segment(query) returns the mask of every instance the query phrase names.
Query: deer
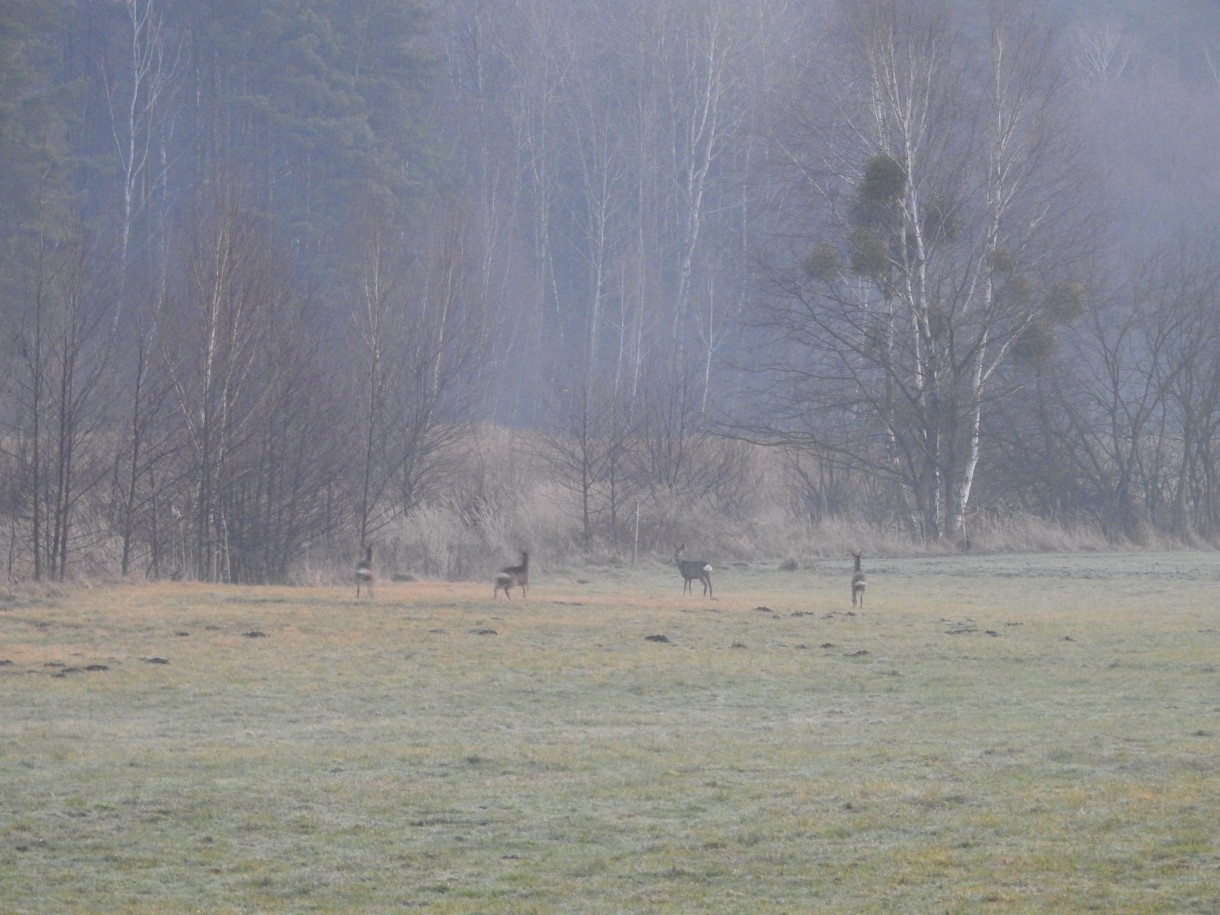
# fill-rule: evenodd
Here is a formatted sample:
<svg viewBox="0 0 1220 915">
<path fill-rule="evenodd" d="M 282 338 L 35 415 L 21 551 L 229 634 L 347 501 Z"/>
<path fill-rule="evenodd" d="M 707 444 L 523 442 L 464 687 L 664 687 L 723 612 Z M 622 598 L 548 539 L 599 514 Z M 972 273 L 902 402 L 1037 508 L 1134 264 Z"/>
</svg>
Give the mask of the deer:
<svg viewBox="0 0 1220 915">
<path fill-rule="evenodd" d="M 507 598 L 511 600 L 511 587 L 520 586 L 523 598 L 527 595 L 529 560 L 529 553 L 521 550 L 521 560 L 520 565 L 505 567 L 495 576 L 495 586 L 493 590 L 493 597 L 497 597 L 499 591 L 503 590 Z"/>
<path fill-rule="evenodd" d="M 693 580 L 700 580 L 704 587 L 704 596 L 710 596 L 714 598 L 710 574 L 714 570 L 710 563 L 703 560 L 684 560 L 681 555 L 684 549 L 684 545 L 678 545 L 674 553 L 674 560 L 680 573 L 684 580 L 684 595 L 689 591 L 693 596 Z"/>
<path fill-rule="evenodd" d="M 373 561 L 372 557 L 373 548 L 370 544 L 366 549 L 365 557 L 357 562 L 355 574 L 357 586 L 356 598 L 360 597 L 361 585 L 366 585 L 370 599 L 375 595 L 373 586 L 374 580 Z"/>
<path fill-rule="evenodd" d="M 859 607 L 863 609 L 866 584 L 866 577 L 861 565 L 862 559 L 862 552 L 851 551 L 854 559 L 854 568 L 851 581 L 852 601 L 852 606 L 856 607 L 858 602 Z"/>
</svg>

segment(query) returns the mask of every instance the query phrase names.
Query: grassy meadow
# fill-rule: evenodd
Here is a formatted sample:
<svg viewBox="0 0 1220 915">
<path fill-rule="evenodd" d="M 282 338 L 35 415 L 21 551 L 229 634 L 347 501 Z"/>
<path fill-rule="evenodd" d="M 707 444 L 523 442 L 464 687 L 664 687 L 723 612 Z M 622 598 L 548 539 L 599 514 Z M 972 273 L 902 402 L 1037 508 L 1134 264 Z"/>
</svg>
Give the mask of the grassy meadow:
<svg viewBox="0 0 1220 915">
<path fill-rule="evenodd" d="M 254 588 L 161 584 L 15 595 L 0 605 L 0 912 L 426 912 L 453 913 L 1220 912 L 1220 555 L 1185 553 L 866 558 L 867 607 L 851 611 L 849 558 L 788 572 L 742 564 L 715 570 L 716 600 L 686 595 L 672 566 L 551 568 L 538 556 L 528 599 L 492 600 L 492 583 L 378 583 L 375 599 L 355 601 L 353 588 Z"/>
</svg>

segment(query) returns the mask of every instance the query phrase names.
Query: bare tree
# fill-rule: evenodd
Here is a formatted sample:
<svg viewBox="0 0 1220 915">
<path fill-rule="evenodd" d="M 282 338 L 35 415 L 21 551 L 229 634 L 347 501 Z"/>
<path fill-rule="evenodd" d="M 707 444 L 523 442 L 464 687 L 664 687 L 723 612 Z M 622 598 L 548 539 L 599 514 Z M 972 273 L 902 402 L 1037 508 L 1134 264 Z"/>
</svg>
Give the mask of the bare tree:
<svg viewBox="0 0 1220 915">
<path fill-rule="evenodd" d="M 1079 24 L 1076 28 L 1072 38 L 1073 63 L 1086 81 L 1105 86 L 1118 81 L 1128 70 L 1135 55 L 1131 40 L 1118 22 L 1101 20 Z"/>
<path fill-rule="evenodd" d="M 172 140 L 179 71 L 184 54 L 182 42 L 173 40 L 165 21 L 163 0 L 123 0 L 114 6 L 117 44 L 100 63 L 118 186 L 117 297 L 113 314 L 115 370 L 129 372 L 127 389 L 116 392 L 129 412 L 114 461 L 112 519 L 122 540 L 120 566 L 126 576 L 131 570 L 140 529 L 149 540 L 150 574 L 160 575 L 161 543 L 156 480 L 168 477 L 157 466 L 177 445 L 167 424 L 170 388 L 158 357 L 160 310 L 165 301 L 170 239 L 167 231 L 169 146 Z"/>
<path fill-rule="evenodd" d="M 624 150 L 631 156 L 632 206 L 623 248 L 630 279 L 624 290 L 646 344 L 638 355 L 637 369 L 649 360 L 698 359 L 702 364 L 700 404 L 705 411 L 712 399 L 716 357 L 745 297 L 749 215 L 753 188 L 751 145 L 773 75 L 769 59 L 790 24 L 786 3 L 763 1 L 744 3 L 717 2 L 625 3 L 616 54 L 625 62 L 622 95 L 629 100 L 614 120 L 630 130 Z"/>
<path fill-rule="evenodd" d="M 229 519 L 225 494 L 236 467 L 236 455 L 244 439 L 260 418 L 259 407 L 265 393 L 260 367 L 268 344 L 269 314 L 283 302 L 287 290 L 272 261 L 270 244 L 255 217 L 243 207 L 237 188 L 220 183 L 216 202 L 200 221 L 188 251 L 185 285 L 180 294 L 173 331 L 164 337 L 167 363 L 188 433 L 192 455 L 190 478 L 194 481 L 189 510 L 183 513 L 191 522 L 191 571 L 196 578 L 213 581 L 232 581 Z"/>
<path fill-rule="evenodd" d="M 1022 370 L 1034 374 L 1027 397 L 1009 400 L 992 418 L 992 436 L 1003 450 L 1004 469 L 1010 485 L 1002 494 L 1044 517 L 1097 523 L 1114 539 L 1144 540 L 1156 524 L 1165 524 L 1183 454 L 1169 409 L 1175 388 L 1181 390 L 1182 343 L 1198 329 L 1191 316 L 1195 309 L 1183 308 L 1182 262 L 1162 254 L 1128 265 L 1128 272 L 1114 276 L 1109 291 L 1100 290 L 1089 304 L 1087 317 L 1062 335 L 1062 345 L 1046 360 Z"/>
<path fill-rule="evenodd" d="M 522 106 L 547 108 L 546 99 L 521 100 L 519 93 L 532 93 L 532 78 L 551 72 L 548 60 L 531 57 L 548 32 L 523 26 L 533 14 L 525 3 L 487 3 L 482 0 L 455 0 L 437 9 L 433 37 L 439 44 L 437 57 L 445 62 L 444 80 L 439 83 L 432 122 L 450 141 L 452 172 L 464 184 L 463 209 L 469 213 L 469 242 L 481 257 L 471 268 L 470 282 L 483 302 L 494 303 L 487 314 L 496 343 L 486 365 L 492 381 L 487 392 L 486 410 L 507 422 L 534 422 L 540 418 L 537 391 L 547 386 L 552 378 L 550 334 L 556 325 L 543 290 L 543 276 L 530 255 L 539 248 L 531 224 L 533 190 L 549 186 L 543 174 L 525 181 L 526 166 L 534 156 L 532 117 L 525 114 Z"/>
<path fill-rule="evenodd" d="M 347 477 L 351 451 L 348 424 L 335 420 L 349 409 L 342 387 L 330 384 L 332 376 L 320 355 L 328 330 L 310 318 L 318 305 L 291 282 L 291 272 L 282 267 L 274 271 L 282 297 L 263 318 L 267 324 L 259 373 L 261 391 L 253 418 L 238 440 L 226 479 L 224 497 L 232 579 L 251 582 L 285 582 L 301 567 L 309 546 L 326 542 L 350 514 L 350 506 L 336 504 Z"/>
<path fill-rule="evenodd" d="M 109 348 L 104 324 L 113 298 L 81 229 L 65 238 L 54 238 L 45 231 L 40 234 L 38 257 L 29 277 L 27 307 L 19 332 L 22 361 L 18 391 L 19 407 L 23 415 L 21 452 L 25 461 L 34 578 L 65 578 L 83 500 L 95 494 L 99 479 L 98 452 L 81 445 L 105 427 L 102 386 Z"/>
<path fill-rule="evenodd" d="M 600 532 L 612 543 L 616 543 L 622 508 L 633 492 L 629 477 L 624 471 L 634 440 L 635 415 L 623 389 L 617 385 L 612 374 L 593 370 L 569 387 L 562 388 L 552 395 L 542 456 L 555 473 L 557 482 L 575 496 L 580 517 L 582 547 L 587 552 L 592 549 Z"/>
<path fill-rule="evenodd" d="M 471 241 L 468 223 L 451 209 L 426 222 L 428 229 L 419 258 L 410 258 L 401 225 L 383 208 L 374 204 L 364 211 L 358 292 L 353 298 L 352 315 L 362 357 L 354 362 L 359 379 L 361 464 L 357 484 L 356 514 L 360 539 L 364 542 L 393 519 L 414 508 L 434 492 L 456 466 L 457 444 L 477 414 L 477 404 L 487 377 L 487 359 L 494 349 L 481 282 L 477 282 L 480 251 Z"/>
<path fill-rule="evenodd" d="M 146 207 L 164 191 L 166 164 L 158 155 L 171 132 L 173 99 L 182 48 L 167 39 L 160 0 L 122 0 L 126 23 L 124 54 L 112 67 L 103 62 L 103 82 L 111 123 L 111 135 L 118 164 L 120 205 L 119 256 L 121 275 L 125 280 L 131 252 L 132 236 L 137 220 Z M 116 323 L 121 316 L 116 309 Z"/>
<path fill-rule="evenodd" d="M 394 244 L 394 232 L 385 201 L 371 200 L 360 214 L 361 223 L 359 294 L 353 298 L 352 316 L 361 347 L 361 359 L 355 363 L 360 371 L 360 450 L 359 492 L 356 510 L 359 544 L 367 543 L 374 520 L 372 514 L 383 498 L 388 479 L 382 461 L 386 442 L 391 378 L 387 364 L 387 349 L 394 341 L 396 299 L 398 295 L 396 269 L 389 261 Z"/>
<path fill-rule="evenodd" d="M 502 47 L 514 91 L 507 101 L 514 159 L 528 194 L 522 200 L 525 230 L 531 241 L 531 292 L 538 297 L 536 307 L 542 311 L 556 349 L 562 352 L 566 346 L 566 314 L 562 284 L 562 234 L 556 225 L 563 207 L 564 190 L 561 184 L 563 143 L 562 110 L 559 101 L 566 89 L 575 51 L 574 29 L 568 20 L 574 14 L 537 0 L 523 0 L 511 34 L 517 39 L 513 47 Z"/>
<path fill-rule="evenodd" d="M 639 484 L 653 493 L 687 504 L 711 498 L 725 508 L 735 508 L 745 501 L 751 489 L 745 453 L 739 442 L 709 434 L 701 409 L 701 379 L 698 367 L 673 363 L 652 365 L 641 391 L 641 412 L 639 442 L 633 450 L 634 475 Z"/>
<path fill-rule="evenodd" d="M 483 255 L 465 212 L 448 201 L 440 201 L 424 221 L 428 225 L 415 285 L 407 297 L 406 326 L 412 329 L 399 353 L 395 442 L 396 492 L 400 508 L 407 511 L 433 495 L 457 468 L 456 447 L 478 415 L 478 406 L 487 389 L 489 357 L 496 351 L 478 267 Z"/>
<path fill-rule="evenodd" d="M 1216 303 L 1220 294 L 1220 253 L 1213 242 L 1184 242 L 1156 260 L 1144 283 L 1137 287 L 1147 296 L 1147 314 L 1165 344 L 1150 368 L 1163 397 L 1161 423 L 1165 444 L 1156 461 L 1149 464 L 1148 472 L 1156 474 L 1158 485 L 1149 491 L 1148 507 L 1157 526 L 1189 541 L 1201 538 L 1214 539 L 1220 532 L 1220 494 L 1217 490 L 1217 452 L 1220 427 L 1220 334 L 1217 330 Z"/>
<path fill-rule="evenodd" d="M 516 296 L 504 296 L 503 309 L 529 316 L 503 327 L 505 348 L 534 354 L 553 386 L 570 387 L 586 364 L 564 355 L 593 341 L 600 359 L 621 359 L 623 383 L 636 386 L 648 361 L 672 359 L 678 348 L 697 354 L 703 366 L 701 401 L 706 408 L 712 396 L 718 354 L 747 289 L 745 278 L 749 155 L 735 153 L 749 139 L 747 130 L 761 110 L 757 97 L 766 88 L 767 57 L 786 21 L 786 0 L 643 2 L 636 0 L 572 7 L 539 0 L 513 0 L 493 7 L 469 2 L 451 8 L 461 30 L 447 48 L 455 79 L 472 88 L 480 130 L 474 143 L 462 135 L 458 148 L 484 152 L 470 170 L 479 190 L 480 214 L 502 228 L 498 241 Z M 503 240 L 516 237 L 524 243 L 511 251 Z"/>
<path fill-rule="evenodd" d="M 155 578 L 166 572 L 162 567 L 168 531 L 163 527 L 165 484 L 171 473 L 165 466 L 182 445 L 181 427 L 174 412 L 170 379 L 164 368 L 156 328 L 158 318 L 154 307 L 150 314 L 138 316 L 134 323 L 134 347 L 128 351 L 132 360 L 129 364 L 132 385 L 126 393 L 127 421 L 113 465 L 113 486 L 112 523 L 121 541 L 120 570 L 124 576 L 130 574 L 141 534 L 149 549 L 149 575 Z"/>
<path fill-rule="evenodd" d="M 755 433 L 835 448 L 899 482 L 912 499 L 918 529 L 930 539 L 960 535 L 981 455 L 982 418 L 1007 360 L 1019 349 L 1033 358 L 1053 341 L 1055 325 L 1080 315 L 1082 291 L 1068 284 L 1080 221 L 1070 208 L 1080 174 L 1062 104 L 1064 96 L 1052 34 L 1009 4 L 989 4 L 984 43 L 971 43 L 940 2 L 852 4 L 840 42 L 848 54 L 822 110 L 838 113 L 833 120 L 812 118 L 777 146 L 797 177 L 787 191 L 807 191 L 821 201 L 821 220 L 789 236 L 814 240 L 799 258 L 799 267 L 775 272 L 773 293 L 758 317 L 765 338 L 781 345 L 761 369 L 777 383 L 770 389 L 780 425 L 759 424 Z"/>
</svg>

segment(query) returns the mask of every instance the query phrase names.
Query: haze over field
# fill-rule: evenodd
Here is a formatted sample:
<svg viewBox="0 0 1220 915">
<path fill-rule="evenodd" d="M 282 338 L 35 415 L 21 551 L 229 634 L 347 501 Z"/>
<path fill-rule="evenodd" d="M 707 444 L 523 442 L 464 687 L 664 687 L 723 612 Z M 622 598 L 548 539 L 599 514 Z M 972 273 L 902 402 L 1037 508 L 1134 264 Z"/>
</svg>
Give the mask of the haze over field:
<svg viewBox="0 0 1220 915">
<path fill-rule="evenodd" d="M 702 554 L 760 557 L 867 546 L 1214 544 L 1220 534 L 1220 323 L 1215 318 L 1220 258 L 1213 235 L 1220 190 L 1220 14 L 1214 2 L 627 0 L 582 4 L 537 0 L 232 2 L 228 0 L 28 0 L 0 11 L 0 510 L 11 582 L 114 574 L 232 582 L 301 582 L 347 573 L 371 543 L 387 568 L 460 579 L 512 560 L 523 547 L 547 557 L 669 555 L 679 542 Z"/>
<path fill-rule="evenodd" d="M 386 583 L 357 603 L 352 588 L 223 587 L 190 583 L 72 590 L 9 603 L 1 614 L 0 683 L 6 701 L 0 731 L 0 908 L 10 911 L 233 911 L 341 913 L 414 909 L 451 913 L 588 912 L 1212 912 L 1220 906 L 1215 814 L 1220 798 L 1216 689 L 1218 555 L 1214 553 L 929 557 L 869 562 L 868 607 L 851 610 L 849 558 L 790 573 L 741 564 L 717 570 L 716 601 L 684 594 L 676 567 L 558 571 L 530 587 L 528 600 L 492 602 L 491 583 Z"/>
</svg>

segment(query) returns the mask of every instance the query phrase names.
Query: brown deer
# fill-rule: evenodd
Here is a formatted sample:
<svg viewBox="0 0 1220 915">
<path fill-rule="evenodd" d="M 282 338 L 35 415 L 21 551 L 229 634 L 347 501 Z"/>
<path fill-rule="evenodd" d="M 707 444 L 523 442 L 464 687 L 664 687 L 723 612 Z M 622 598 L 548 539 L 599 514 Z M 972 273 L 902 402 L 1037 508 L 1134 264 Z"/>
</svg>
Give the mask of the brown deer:
<svg viewBox="0 0 1220 915">
<path fill-rule="evenodd" d="M 360 598 L 361 586 L 365 584 L 370 598 L 374 597 L 374 575 L 372 555 L 374 549 L 370 544 L 366 549 L 365 557 L 357 562 L 355 575 L 357 586 L 356 598 Z"/>
<path fill-rule="evenodd" d="M 704 596 L 713 596 L 712 585 L 710 575 L 714 568 L 704 560 L 686 560 L 681 557 L 685 545 L 678 545 L 674 553 L 674 560 L 680 573 L 684 580 L 684 594 L 689 591 L 693 596 L 693 580 L 700 580 L 704 587 Z"/>
<path fill-rule="evenodd" d="M 527 595 L 529 560 L 529 553 L 522 550 L 520 564 L 503 568 L 495 577 L 495 586 L 493 590 L 493 597 L 497 597 L 499 591 L 503 590 L 507 598 L 511 600 L 511 587 L 520 586 L 523 598 Z"/>
<path fill-rule="evenodd" d="M 851 581 L 852 599 L 852 604 L 855 608 L 858 602 L 859 607 L 863 609 L 864 603 L 864 597 L 866 585 L 866 577 L 861 564 L 863 553 L 852 551 L 852 555 L 854 559 L 854 568 Z"/>
</svg>

